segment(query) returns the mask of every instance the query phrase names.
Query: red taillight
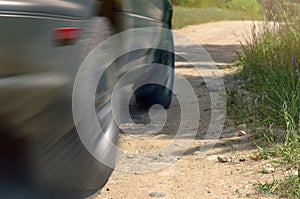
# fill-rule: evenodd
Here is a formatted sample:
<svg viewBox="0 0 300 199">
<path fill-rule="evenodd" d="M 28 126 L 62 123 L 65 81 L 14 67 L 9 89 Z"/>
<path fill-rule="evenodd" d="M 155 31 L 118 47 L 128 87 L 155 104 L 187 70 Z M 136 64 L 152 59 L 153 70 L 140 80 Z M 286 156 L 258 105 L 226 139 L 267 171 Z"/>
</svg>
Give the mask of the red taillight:
<svg viewBox="0 0 300 199">
<path fill-rule="evenodd" d="M 74 28 L 68 27 L 70 28 L 58 28 L 54 30 L 54 39 L 57 40 L 73 40 L 79 38 L 81 33 L 81 28 Z"/>
</svg>

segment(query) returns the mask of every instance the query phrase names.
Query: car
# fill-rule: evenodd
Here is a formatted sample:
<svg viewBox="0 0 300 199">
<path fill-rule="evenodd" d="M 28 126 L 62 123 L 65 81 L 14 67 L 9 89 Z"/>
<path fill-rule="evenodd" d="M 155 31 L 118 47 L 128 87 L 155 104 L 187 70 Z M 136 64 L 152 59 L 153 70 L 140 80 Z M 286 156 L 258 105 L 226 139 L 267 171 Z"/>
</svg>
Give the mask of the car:
<svg viewBox="0 0 300 199">
<path fill-rule="evenodd" d="M 112 111 L 112 95 L 115 85 L 130 71 L 137 70 L 140 74 L 131 79 L 132 89 L 138 106 L 146 110 L 156 103 L 166 108 L 170 106 L 172 98 L 172 88 L 174 80 L 174 46 L 172 32 L 163 33 L 162 29 L 172 30 L 172 3 L 168 0 L 5 0 L 0 0 L 0 137 L 0 198 L 32 199 L 39 198 L 83 198 L 93 194 L 105 185 L 114 168 L 116 148 L 105 143 L 110 142 L 117 146 L 119 129 L 114 119 Z M 117 50 L 130 48 L 134 45 L 142 45 L 146 42 L 151 45 L 146 48 L 137 48 L 132 51 L 121 54 L 107 67 L 102 65 L 100 54 L 97 67 L 104 72 L 98 82 L 95 97 L 94 107 L 103 132 L 90 141 L 99 147 L 96 149 L 102 151 L 100 159 L 111 161 L 112 165 L 108 165 L 100 161 L 85 144 L 78 131 L 74 117 L 74 84 L 81 66 L 101 43 L 124 33 L 129 37 L 139 33 L 140 28 L 151 30 L 159 34 L 152 33 L 143 35 L 139 38 L 125 38 L 123 42 L 110 44 Z M 158 76 L 159 71 L 151 67 L 151 63 L 165 65 L 167 70 Z M 152 78 L 156 79 L 160 77 L 162 84 L 151 82 Z M 145 65 L 142 70 L 136 66 Z M 84 92 L 78 95 L 85 96 Z"/>
</svg>

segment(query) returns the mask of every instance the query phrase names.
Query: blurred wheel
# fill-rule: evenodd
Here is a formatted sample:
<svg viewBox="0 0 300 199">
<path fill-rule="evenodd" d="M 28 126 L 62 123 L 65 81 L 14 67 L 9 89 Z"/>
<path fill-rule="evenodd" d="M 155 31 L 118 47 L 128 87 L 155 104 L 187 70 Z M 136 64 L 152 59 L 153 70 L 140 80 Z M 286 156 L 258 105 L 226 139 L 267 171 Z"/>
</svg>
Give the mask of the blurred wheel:
<svg viewBox="0 0 300 199">
<path fill-rule="evenodd" d="M 166 109 L 169 108 L 170 105 L 172 101 L 172 97 L 173 93 L 171 89 L 173 88 L 174 78 L 174 61 L 173 44 L 173 40 L 172 42 L 166 41 L 167 42 L 166 43 L 162 45 L 168 45 L 168 49 L 170 49 L 169 51 L 158 49 L 156 50 L 154 63 L 156 63 L 164 66 L 161 67 L 166 67 L 165 74 L 166 72 L 164 79 L 161 81 L 165 84 L 164 85 L 154 84 L 147 84 L 140 87 L 135 91 L 135 96 L 137 104 L 141 107 L 146 109 L 150 107 L 155 104 L 158 104 L 162 106 Z"/>
<path fill-rule="evenodd" d="M 32 144 L 33 148 L 32 165 L 32 176 L 34 176 L 34 183 L 38 186 L 37 190 L 38 194 L 43 196 L 37 198 L 68 198 L 66 199 L 81 198 L 90 195 L 101 189 L 106 183 L 114 168 L 116 148 L 118 137 L 118 128 L 114 121 L 112 111 L 110 95 L 112 91 L 111 88 L 116 80 L 114 74 L 115 66 L 106 70 L 98 83 L 97 90 L 95 94 L 95 109 L 98 120 L 103 132 L 95 132 L 94 136 L 87 138 L 91 140 L 92 146 L 87 146 L 80 133 L 74 126 L 73 116 L 74 118 L 72 99 L 68 98 L 63 101 L 59 100 L 59 103 L 54 104 L 43 113 L 34 118 L 31 125 L 27 123 L 25 124 L 29 126 L 22 129 L 30 129 L 35 128 L 33 132 L 38 132 L 35 136 Z M 112 29 L 111 24 L 105 19 L 100 17 L 89 20 L 86 25 L 84 34 L 88 34 L 90 41 L 81 45 L 90 51 L 94 49 L 98 44 L 112 35 Z M 79 84 L 85 88 L 80 94 L 82 96 L 86 95 L 89 89 L 93 87 L 90 80 L 94 78 L 95 71 L 90 71 L 82 79 L 78 80 Z M 98 57 L 101 61 L 101 57 L 110 52 L 111 49 L 101 48 Z M 101 163 L 94 155 L 94 150 L 98 149 L 101 154 Z M 90 70 L 99 69 L 104 70 L 104 66 L 100 64 Z M 90 102 L 83 101 L 82 107 L 86 106 Z M 79 86 L 74 82 L 74 87 Z M 72 94 L 72 90 L 67 92 Z M 76 120 L 76 124 L 81 121 Z M 110 162 L 108 167 L 106 162 Z"/>
</svg>

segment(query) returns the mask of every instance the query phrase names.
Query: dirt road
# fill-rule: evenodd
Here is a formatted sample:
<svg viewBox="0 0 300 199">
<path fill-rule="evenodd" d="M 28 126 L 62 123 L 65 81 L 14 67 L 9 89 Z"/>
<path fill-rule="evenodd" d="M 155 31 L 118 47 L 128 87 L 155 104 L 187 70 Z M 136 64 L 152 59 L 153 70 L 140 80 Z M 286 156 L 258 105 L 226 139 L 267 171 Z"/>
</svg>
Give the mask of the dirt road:
<svg viewBox="0 0 300 199">
<path fill-rule="evenodd" d="M 268 161 L 256 161 L 249 157 L 255 152 L 250 132 L 246 125 L 235 127 L 227 117 L 221 138 L 216 141 L 215 148 L 205 157 L 201 156 L 200 148 L 203 144 L 204 140 L 211 117 L 211 101 L 207 85 L 200 73 L 189 63 L 177 57 L 176 68 L 176 73 L 183 75 L 188 79 L 196 94 L 200 111 L 200 121 L 196 136 L 182 156 L 176 156 L 176 162 L 171 161 L 162 153 L 151 153 L 171 144 L 178 130 L 178 124 L 182 117 L 179 101 L 175 99 L 167 113 L 167 121 L 163 129 L 158 133 L 144 135 L 122 134 L 120 138 L 120 147 L 127 155 L 122 158 L 106 186 L 98 193 L 91 198 L 96 199 L 105 198 L 122 199 L 165 198 L 191 199 L 212 198 L 273 198 L 269 196 L 257 195 L 256 184 L 272 179 L 276 174 L 272 169 L 264 174 L 260 171 L 267 165 Z M 229 65 L 233 63 L 236 57 L 236 51 L 240 49 L 240 42 L 250 36 L 253 22 L 243 21 L 235 22 L 219 22 L 187 27 L 179 30 L 180 33 L 190 37 L 207 51 L 214 60 L 211 64 L 219 66 L 221 76 L 235 71 Z M 160 166 L 151 170 L 146 170 L 153 165 Z M 136 128 L 129 124 L 125 124 L 125 128 Z M 135 121 L 141 121 L 145 120 L 142 115 Z M 145 123 L 140 122 L 139 127 L 143 126 L 147 128 Z M 180 149 L 180 144 L 173 147 Z M 230 82 L 225 82 L 225 86 Z"/>
</svg>

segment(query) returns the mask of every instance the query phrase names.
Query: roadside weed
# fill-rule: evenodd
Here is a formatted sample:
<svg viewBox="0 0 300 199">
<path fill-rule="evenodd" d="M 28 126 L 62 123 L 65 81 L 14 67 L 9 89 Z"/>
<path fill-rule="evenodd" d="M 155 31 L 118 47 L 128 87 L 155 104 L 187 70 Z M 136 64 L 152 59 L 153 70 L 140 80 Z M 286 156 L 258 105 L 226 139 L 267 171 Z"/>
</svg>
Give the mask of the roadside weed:
<svg viewBox="0 0 300 199">
<path fill-rule="evenodd" d="M 281 180 L 274 180 L 270 183 L 258 184 L 260 193 L 269 194 L 274 194 L 289 198 L 300 198 L 300 178 L 299 174 L 300 162 L 300 78 L 299 80 L 300 58 L 300 21 L 298 16 L 294 16 L 287 12 L 282 12 L 282 15 L 276 15 L 276 21 L 271 21 L 267 22 L 261 27 L 253 27 L 252 36 L 243 47 L 242 51 L 239 55 L 238 64 L 242 66 L 241 72 L 238 76 L 240 81 L 246 82 L 242 88 L 250 94 L 247 96 L 241 96 L 241 99 L 236 99 L 236 90 L 232 90 L 228 92 L 231 104 L 228 105 L 234 115 L 233 119 L 238 118 L 238 121 L 252 121 L 253 127 L 264 129 L 260 131 L 262 139 L 256 143 L 261 159 L 267 159 L 272 156 L 277 158 L 286 169 L 298 170 L 298 172 L 287 176 Z M 246 113 L 239 109 L 246 108 L 245 101 L 248 97 L 249 107 Z M 261 137 L 259 136 L 256 131 L 256 137 Z M 263 31 L 256 31 L 259 29 Z"/>
</svg>

